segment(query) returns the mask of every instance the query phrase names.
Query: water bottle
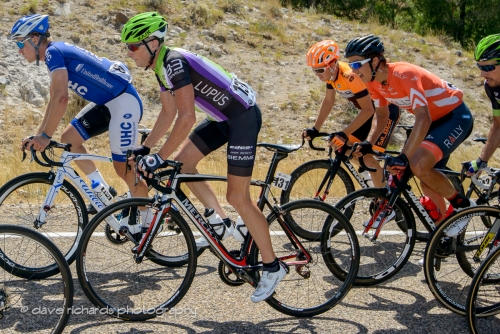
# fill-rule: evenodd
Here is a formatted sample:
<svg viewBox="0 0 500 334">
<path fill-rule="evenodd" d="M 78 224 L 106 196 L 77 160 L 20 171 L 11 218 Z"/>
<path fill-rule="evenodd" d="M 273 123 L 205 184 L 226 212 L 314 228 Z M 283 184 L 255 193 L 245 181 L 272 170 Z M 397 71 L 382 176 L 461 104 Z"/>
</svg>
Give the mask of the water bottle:
<svg viewBox="0 0 500 334">
<path fill-rule="evenodd" d="M 434 222 L 438 221 L 441 217 L 441 213 L 440 211 L 435 204 L 430 198 L 426 196 L 422 196 L 421 198 L 420 196 L 420 202 L 427 212 Z"/>
<path fill-rule="evenodd" d="M 101 181 L 92 180 L 92 185 L 91 183 L 92 190 L 95 194 L 106 206 L 111 204 L 113 200 L 113 196 L 111 195 L 106 187 L 99 182 Z"/>
<path fill-rule="evenodd" d="M 369 187 L 374 187 L 374 184 L 372 180 L 371 175 L 367 170 L 360 170 L 362 169 L 358 170 L 358 171 Z"/>
<path fill-rule="evenodd" d="M 234 238 L 235 239 L 240 242 L 244 242 L 244 240 L 247 234 L 248 234 L 248 230 L 244 223 L 244 222 L 240 216 L 238 216 L 234 230 L 233 236 Z"/>
<path fill-rule="evenodd" d="M 222 241 L 233 234 L 233 228 L 232 224 L 229 223 L 230 226 L 226 226 L 226 225 L 221 217 L 216 213 L 214 209 L 206 208 L 205 209 L 204 216 Z"/>
</svg>

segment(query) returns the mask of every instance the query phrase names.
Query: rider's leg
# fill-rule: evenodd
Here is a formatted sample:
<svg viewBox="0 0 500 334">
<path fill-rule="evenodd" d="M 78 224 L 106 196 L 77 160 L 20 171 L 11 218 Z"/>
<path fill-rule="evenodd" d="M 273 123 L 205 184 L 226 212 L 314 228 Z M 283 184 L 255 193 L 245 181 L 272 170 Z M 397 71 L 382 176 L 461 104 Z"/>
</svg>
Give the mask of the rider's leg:
<svg viewBox="0 0 500 334">
<path fill-rule="evenodd" d="M 363 155 L 363 160 L 366 166 L 372 168 L 376 169 L 375 173 L 370 171 L 370 173 L 374 187 L 379 188 L 383 187 L 386 183 L 382 182 L 383 174 L 383 169 L 380 165 L 380 163 L 376 160 L 375 160 L 373 155 L 365 155 L 364 157 Z"/>
<path fill-rule="evenodd" d="M 87 154 L 89 153 L 83 145 L 85 140 L 75 128 L 72 124 L 69 124 L 64 131 L 61 137 L 61 141 L 64 143 L 71 143 L 71 152 L 76 153 L 80 153 Z M 81 169 L 84 174 L 88 175 L 94 172 L 97 168 L 94 162 L 90 160 L 79 160 L 75 162 L 80 169 Z"/>
<path fill-rule="evenodd" d="M 200 160 L 204 158 L 205 156 L 193 143 L 188 137 L 184 142 L 174 157 L 174 160 L 183 162 L 181 173 L 191 173 L 195 174 L 199 172 L 196 167 Z M 208 182 L 189 182 L 185 183 L 192 192 L 202 203 L 206 208 L 213 208 L 222 219 L 227 218 L 227 216 L 220 205 L 212 188 Z"/>
<path fill-rule="evenodd" d="M 117 175 L 124 180 L 128 187 L 133 198 L 134 197 L 148 197 L 148 188 L 146 183 L 143 179 L 138 181 L 137 185 L 135 185 L 135 172 L 130 170 L 126 171 L 126 162 L 113 161 L 114 168 Z"/>
</svg>

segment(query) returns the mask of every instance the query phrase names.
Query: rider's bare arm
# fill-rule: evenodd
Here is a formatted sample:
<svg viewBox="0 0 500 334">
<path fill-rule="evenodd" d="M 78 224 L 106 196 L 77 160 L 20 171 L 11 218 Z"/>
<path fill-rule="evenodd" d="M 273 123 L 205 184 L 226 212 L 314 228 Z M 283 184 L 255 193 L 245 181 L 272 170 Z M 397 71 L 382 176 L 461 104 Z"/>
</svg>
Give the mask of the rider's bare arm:
<svg viewBox="0 0 500 334">
<path fill-rule="evenodd" d="M 427 134 L 431 125 L 432 121 L 429 110 L 427 106 L 421 106 L 413 109 L 413 113 L 415 116 L 415 120 L 413 129 L 409 138 L 402 151 L 406 155 L 409 160 L 411 157 L 420 146 Z"/>
<path fill-rule="evenodd" d="M 486 144 L 485 144 L 480 155 L 480 159 L 484 161 L 488 161 L 492 156 L 500 144 L 500 116 L 493 116 L 493 122 L 490 128 Z"/>
<path fill-rule="evenodd" d="M 165 108 L 170 117 L 177 111 L 177 119 L 176 119 L 170 135 L 158 153 L 162 159 L 167 159 L 176 150 L 187 137 L 196 121 L 196 118 L 194 104 L 194 87 L 190 84 L 175 91 L 175 95 L 167 96 L 165 103 L 162 101 L 163 108 Z"/>
<path fill-rule="evenodd" d="M 366 95 L 356 100 L 361 108 L 361 110 L 359 113 L 352 121 L 343 131 L 347 136 L 351 135 L 355 131 L 363 125 L 375 112 L 372 101 L 370 95 Z M 389 114 L 386 115 L 389 117 Z"/>
<path fill-rule="evenodd" d="M 376 141 L 382 133 L 384 129 L 387 124 L 390 114 L 388 106 L 381 107 L 377 107 L 375 110 L 375 114 L 373 118 L 372 124 L 369 135 L 368 135 L 366 140 L 370 142 L 371 144 L 375 144 Z"/>
<path fill-rule="evenodd" d="M 66 111 L 69 98 L 68 89 L 68 73 L 66 69 L 61 69 L 53 72 L 51 76 L 50 93 L 50 101 L 48 105 L 42 122 L 38 129 L 37 134 L 44 132 L 49 136 L 53 135 Z"/>
<path fill-rule="evenodd" d="M 335 103 L 336 93 L 335 89 L 326 89 L 325 97 L 324 98 L 321 105 L 320 110 L 314 126 L 319 132 L 322 127 L 326 119 L 330 113 Z"/>
</svg>

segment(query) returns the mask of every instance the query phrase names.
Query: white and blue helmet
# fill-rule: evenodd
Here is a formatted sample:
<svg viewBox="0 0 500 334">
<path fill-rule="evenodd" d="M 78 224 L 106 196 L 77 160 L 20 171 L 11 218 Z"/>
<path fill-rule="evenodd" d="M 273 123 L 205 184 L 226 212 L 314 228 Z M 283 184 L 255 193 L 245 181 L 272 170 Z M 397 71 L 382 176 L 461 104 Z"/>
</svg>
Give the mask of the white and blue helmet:
<svg viewBox="0 0 500 334">
<path fill-rule="evenodd" d="M 34 33 L 38 33 L 45 36 L 49 28 L 49 16 L 47 15 L 34 14 L 32 15 L 24 16 L 15 23 L 11 30 L 10 39 L 14 40 L 18 38 L 23 38 L 30 34 Z"/>
</svg>

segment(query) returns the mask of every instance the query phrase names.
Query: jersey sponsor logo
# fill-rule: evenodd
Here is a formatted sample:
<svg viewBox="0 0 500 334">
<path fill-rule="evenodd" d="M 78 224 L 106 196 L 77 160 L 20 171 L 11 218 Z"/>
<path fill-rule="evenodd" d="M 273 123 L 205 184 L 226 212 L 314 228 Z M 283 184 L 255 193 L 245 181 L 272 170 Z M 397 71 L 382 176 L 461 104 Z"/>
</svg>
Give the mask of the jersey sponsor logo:
<svg viewBox="0 0 500 334">
<path fill-rule="evenodd" d="M 77 50 L 82 53 L 86 56 L 102 64 L 103 58 L 97 56 L 89 51 L 86 50 L 70 43 L 65 42 L 64 44 L 69 47 L 75 48 Z"/>
<path fill-rule="evenodd" d="M 88 92 L 88 88 L 84 86 L 82 86 L 75 82 L 74 84 L 71 80 L 68 80 L 68 87 L 80 95 L 83 96 Z"/>
<path fill-rule="evenodd" d="M 385 142 L 388 138 L 388 136 L 392 128 L 393 124 L 393 120 L 389 119 L 388 119 L 387 123 L 383 131 L 378 140 L 377 145 L 378 146 L 384 146 Z"/>
<path fill-rule="evenodd" d="M 411 105 L 409 97 L 406 96 L 402 98 L 396 98 L 386 97 L 386 100 L 395 105 L 402 108 L 409 108 Z"/>
<path fill-rule="evenodd" d="M 448 148 L 450 148 L 453 144 L 460 136 L 464 132 L 460 125 L 458 127 L 453 130 L 448 136 L 448 138 L 443 141 L 444 145 Z"/>
<path fill-rule="evenodd" d="M 123 146 L 128 146 L 132 145 L 133 133 L 133 124 L 129 122 L 122 122 L 120 125 L 120 145 Z"/>
<path fill-rule="evenodd" d="M 393 76 L 397 77 L 401 79 L 405 79 L 408 77 L 405 74 L 397 72 L 393 72 Z"/>
<path fill-rule="evenodd" d="M 412 103 L 412 110 L 413 110 L 419 107 L 426 106 L 427 106 L 427 102 L 425 96 L 423 95 L 418 91 L 412 88 L 410 90 L 410 100 Z"/>
<path fill-rule="evenodd" d="M 166 74 L 170 80 L 175 76 L 181 73 L 184 73 L 184 70 L 183 65 L 181 59 L 174 59 L 167 64 L 165 68 Z"/>
<path fill-rule="evenodd" d="M 224 106 L 230 99 L 231 98 L 224 93 L 226 92 L 221 91 L 220 88 L 211 86 L 209 82 L 205 82 L 201 81 L 194 86 L 195 91 L 199 92 L 199 94 L 207 99 L 211 99 L 212 101 L 217 103 L 220 106 Z"/>
<path fill-rule="evenodd" d="M 85 128 L 90 128 L 90 124 L 89 123 L 85 118 L 81 118 L 80 121 Z"/>
<path fill-rule="evenodd" d="M 255 159 L 253 152 L 253 150 L 254 146 L 230 146 L 228 151 L 227 154 L 227 160 L 246 161 L 250 161 Z"/>
<path fill-rule="evenodd" d="M 112 89 L 114 86 L 108 82 L 107 81 L 105 78 L 96 73 L 92 73 L 91 71 L 87 70 L 84 68 L 84 64 L 80 64 L 76 67 L 76 71 L 81 73 L 86 76 L 100 83 L 110 89 Z"/>
<path fill-rule="evenodd" d="M 350 98 L 354 97 L 354 95 L 351 90 L 348 90 L 344 91 L 337 91 L 339 94 L 345 98 Z"/>
<path fill-rule="evenodd" d="M 45 52 L 45 62 L 47 63 L 51 61 L 51 56 L 52 58 L 50 51 L 49 53 L 48 48 Z"/>
<path fill-rule="evenodd" d="M 125 119 L 129 119 L 132 118 L 132 114 L 128 113 L 123 116 Z"/>
</svg>

